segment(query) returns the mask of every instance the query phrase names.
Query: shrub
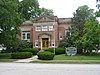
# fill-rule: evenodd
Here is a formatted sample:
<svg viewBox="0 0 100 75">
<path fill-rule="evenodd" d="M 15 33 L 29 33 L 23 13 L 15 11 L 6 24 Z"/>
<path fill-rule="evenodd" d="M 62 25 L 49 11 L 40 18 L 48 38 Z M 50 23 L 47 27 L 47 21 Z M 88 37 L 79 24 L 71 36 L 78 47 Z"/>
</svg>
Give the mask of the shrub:
<svg viewBox="0 0 100 75">
<path fill-rule="evenodd" d="M 26 49 L 22 49 L 21 52 L 30 52 L 34 55 L 35 55 L 40 51 L 34 48 L 24 48 Z"/>
<path fill-rule="evenodd" d="M 63 48 L 55 48 L 55 53 L 56 55 L 61 54 L 65 54 L 65 49 Z M 44 51 L 48 51 L 54 53 L 54 48 L 50 48 L 46 50 Z"/>
<path fill-rule="evenodd" d="M 6 59 L 11 58 L 11 53 L 0 53 L 0 59 Z"/>
<path fill-rule="evenodd" d="M 54 54 L 50 52 L 46 51 L 48 52 L 43 51 L 45 52 L 41 52 L 37 53 L 38 57 L 38 59 L 45 60 L 53 60 L 54 56 Z"/>
<path fill-rule="evenodd" d="M 16 53 L 12 53 L 11 56 L 13 59 L 21 59 L 28 58 L 32 57 L 32 53 L 30 52 L 18 52 Z"/>
<path fill-rule="evenodd" d="M 18 49 L 18 51 L 23 49 L 26 48 L 32 48 L 32 43 L 30 42 L 24 41 L 26 40 L 19 40 L 19 45 L 17 49 Z"/>
</svg>

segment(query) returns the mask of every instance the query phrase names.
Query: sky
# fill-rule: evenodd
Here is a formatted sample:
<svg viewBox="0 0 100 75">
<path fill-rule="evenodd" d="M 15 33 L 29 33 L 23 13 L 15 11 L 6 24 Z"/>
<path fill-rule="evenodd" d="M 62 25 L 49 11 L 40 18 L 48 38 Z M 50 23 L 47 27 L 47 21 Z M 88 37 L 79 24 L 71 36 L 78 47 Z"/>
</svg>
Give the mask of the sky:
<svg viewBox="0 0 100 75">
<path fill-rule="evenodd" d="M 87 5 L 92 9 L 98 10 L 96 8 L 96 0 L 38 0 L 39 2 L 40 7 L 44 7 L 48 9 L 53 9 L 54 13 L 54 15 L 59 17 L 60 18 L 68 18 L 73 17 L 73 11 L 74 13 L 76 9 L 80 6 Z"/>
</svg>

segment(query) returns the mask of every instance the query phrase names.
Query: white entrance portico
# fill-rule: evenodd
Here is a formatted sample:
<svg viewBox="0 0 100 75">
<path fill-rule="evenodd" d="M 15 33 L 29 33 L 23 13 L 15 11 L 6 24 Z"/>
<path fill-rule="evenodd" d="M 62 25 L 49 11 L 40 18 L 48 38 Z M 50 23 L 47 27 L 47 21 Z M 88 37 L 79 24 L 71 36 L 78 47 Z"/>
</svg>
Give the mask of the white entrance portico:
<svg viewBox="0 0 100 75">
<path fill-rule="evenodd" d="M 50 35 L 46 33 L 41 34 L 39 35 L 39 39 L 41 44 L 41 50 L 44 50 L 49 48 L 50 44 Z"/>
</svg>

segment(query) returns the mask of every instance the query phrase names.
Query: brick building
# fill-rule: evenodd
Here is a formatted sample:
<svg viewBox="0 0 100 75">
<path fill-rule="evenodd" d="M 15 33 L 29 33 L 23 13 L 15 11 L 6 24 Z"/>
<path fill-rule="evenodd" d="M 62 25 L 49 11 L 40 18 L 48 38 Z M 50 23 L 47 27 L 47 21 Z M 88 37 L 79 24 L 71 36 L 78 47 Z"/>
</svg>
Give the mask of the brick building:
<svg viewBox="0 0 100 75">
<path fill-rule="evenodd" d="M 32 42 L 33 46 L 33 48 L 38 48 L 42 50 L 45 49 L 54 47 L 58 47 L 60 40 L 62 40 L 66 35 L 67 37 L 67 33 L 69 32 L 68 30 L 71 26 L 72 25 L 71 18 L 59 18 L 56 16 L 41 16 L 43 17 L 36 18 L 35 17 L 33 21 L 27 21 L 23 23 L 20 27 L 21 34 L 18 36 L 21 40 L 26 40 Z"/>
</svg>

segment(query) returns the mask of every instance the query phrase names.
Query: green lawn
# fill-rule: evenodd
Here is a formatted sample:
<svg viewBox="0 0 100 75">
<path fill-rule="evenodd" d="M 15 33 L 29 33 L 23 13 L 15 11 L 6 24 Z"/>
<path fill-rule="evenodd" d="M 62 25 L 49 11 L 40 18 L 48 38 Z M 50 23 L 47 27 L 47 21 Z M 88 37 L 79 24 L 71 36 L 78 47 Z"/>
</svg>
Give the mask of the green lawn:
<svg viewBox="0 0 100 75">
<path fill-rule="evenodd" d="M 16 61 L 16 59 L 0 59 L 0 62 L 12 62 Z"/>
<path fill-rule="evenodd" d="M 78 56 L 80 55 L 76 56 L 66 56 L 63 54 L 61 55 L 56 55 L 54 58 L 54 60 L 100 60 L 100 56 Z"/>
<path fill-rule="evenodd" d="M 60 64 L 100 64 L 100 60 L 34 60 L 30 63 L 52 63 L 57 64 L 55 63 Z"/>
<path fill-rule="evenodd" d="M 54 60 L 33 60 L 32 63 L 51 63 L 64 64 L 100 64 L 100 55 L 90 56 L 84 56 L 80 55 L 74 56 L 65 56 L 65 54 L 60 54 L 62 55 L 55 55 Z"/>
<path fill-rule="evenodd" d="M 11 57 L 11 53 L 0 53 L 0 59 L 10 59 Z"/>
<path fill-rule="evenodd" d="M 11 53 L 0 53 L 0 62 L 12 62 L 17 60 L 15 59 L 11 59 Z"/>
</svg>

